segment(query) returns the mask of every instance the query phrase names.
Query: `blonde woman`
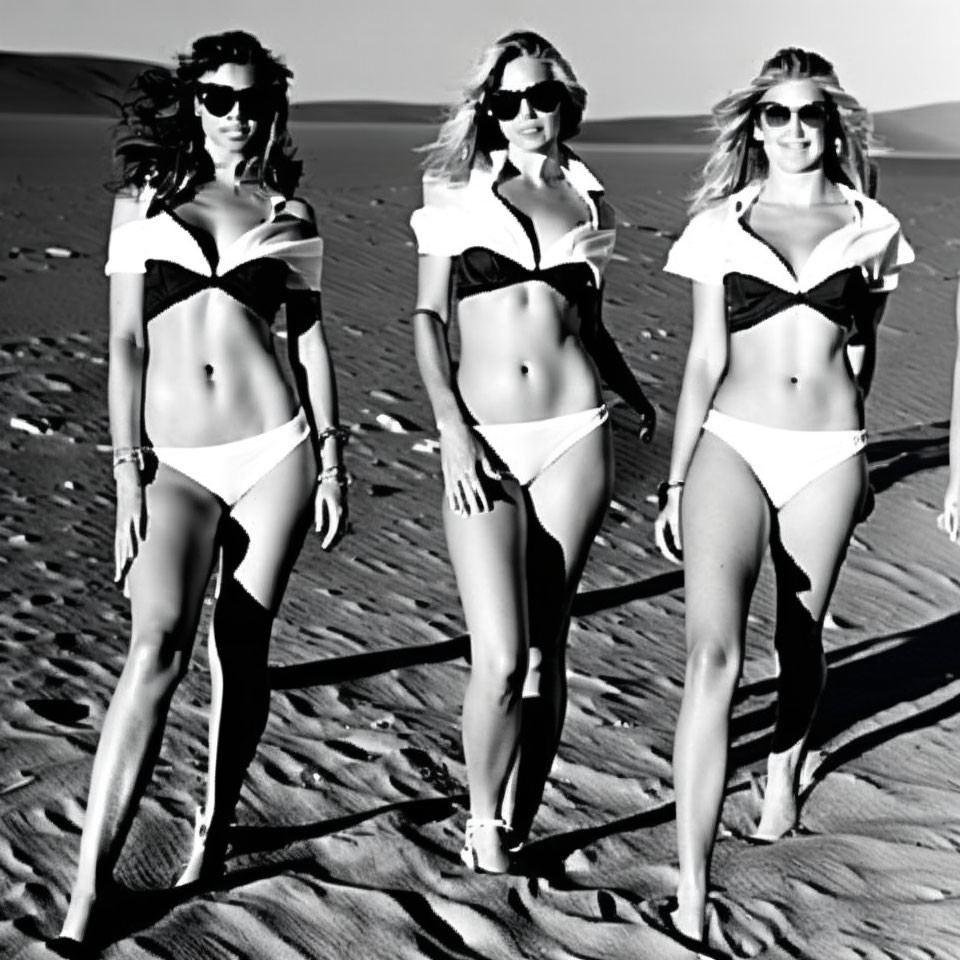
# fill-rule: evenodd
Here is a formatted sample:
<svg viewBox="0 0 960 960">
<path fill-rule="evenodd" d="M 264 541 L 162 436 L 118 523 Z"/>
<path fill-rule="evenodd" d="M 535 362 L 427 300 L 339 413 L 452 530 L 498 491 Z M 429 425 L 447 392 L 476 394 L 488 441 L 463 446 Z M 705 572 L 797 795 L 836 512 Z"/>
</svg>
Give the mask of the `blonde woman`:
<svg viewBox="0 0 960 960">
<path fill-rule="evenodd" d="M 615 220 L 598 180 L 565 144 L 578 130 L 587 97 L 568 63 L 546 39 L 530 31 L 507 34 L 485 51 L 460 101 L 454 105 L 425 161 L 424 204 L 411 218 L 420 253 L 417 303 L 414 317 L 417 359 L 439 430 L 445 491 L 442 520 L 471 638 L 471 668 L 463 710 L 463 738 L 471 805 L 462 857 L 471 869 L 502 873 L 510 867 L 510 849 L 522 844 L 539 803 L 560 738 L 566 701 L 564 657 L 571 601 L 611 495 L 613 468 L 609 418 L 601 393 L 601 377 L 641 415 L 641 436 L 648 441 L 656 424 L 654 411 L 600 320 L 603 271 L 615 243 Z M 447 342 L 453 303 L 459 325 L 460 361 L 454 366 Z"/>
<path fill-rule="evenodd" d="M 702 948 L 710 859 L 724 791 L 730 706 L 741 668 L 748 609 L 763 555 L 770 547 L 777 581 L 778 711 L 757 838 L 774 840 L 797 826 L 797 786 L 800 764 L 826 676 L 821 637 L 825 613 L 852 530 L 867 494 L 863 408 L 874 366 L 876 328 L 900 266 L 913 259 L 894 216 L 863 192 L 870 180 L 866 153 L 871 124 L 864 109 L 841 86 L 832 65 L 815 53 L 790 47 L 775 54 L 746 88 L 730 95 L 713 108 L 718 135 L 691 208 L 692 219 L 670 252 L 665 270 L 693 280 L 693 331 L 678 405 L 669 477 L 661 485 L 661 509 L 656 528 L 660 550 L 685 566 L 687 668 L 674 751 L 680 873 L 676 902 L 661 906 L 662 926 L 689 944 Z"/>
</svg>

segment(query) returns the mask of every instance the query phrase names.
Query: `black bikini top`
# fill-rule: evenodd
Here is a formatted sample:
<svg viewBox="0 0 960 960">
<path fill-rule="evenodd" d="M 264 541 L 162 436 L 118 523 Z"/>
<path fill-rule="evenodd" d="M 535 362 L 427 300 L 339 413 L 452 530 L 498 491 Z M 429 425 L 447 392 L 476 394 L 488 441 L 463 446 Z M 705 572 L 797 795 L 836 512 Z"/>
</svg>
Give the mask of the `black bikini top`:
<svg viewBox="0 0 960 960">
<path fill-rule="evenodd" d="M 853 330 L 865 297 L 895 289 L 900 267 L 913 261 L 914 253 L 902 235 L 898 220 L 876 201 L 842 184 L 836 185 L 852 210 L 850 222 L 827 235 L 817 244 L 798 274 L 777 249 L 752 229 L 745 218 L 764 184 L 755 182 L 693 217 L 671 248 L 664 270 L 707 284 L 724 286 L 728 326 L 731 333 L 747 330 L 793 306 L 807 306 L 849 332 Z"/>
<path fill-rule="evenodd" d="M 561 165 L 567 180 L 584 200 L 590 212 L 590 222 L 577 225 L 542 250 L 531 219 L 500 194 L 498 186 L 518 173 L 503 151 L 493 151 L 490 170 L 474 169 L 467 184 L 460 185 L 428 180 L 424 182 L 424 206 L 413 213 L 411 220 L 420 253 L 453 257 L 453 286 L 457 300 L 532 280 L 545 281 L 572 304 L 597 293 L 602 281 L 602 272 L 613 251 L 616 237 L 614 228 L 599 228 L 599 205 L 603 192 L 600 184 L 582 162 L 569 152 L 565 153 Z"/>
<path fill-rule="evenodd" d="M 219 252 L 212 236 L 181 218 L 174 209 L 163 207 L 143 218 L 126 223 L 112 232 L 105 273 L 144 273 L 144 318 L 146 322 L 200 292 L 213 288 L 221 290 L 267 322 L 272 322 L 288 290 L 320 290 L 323 242 L 316 232 L 309 209 L 300 201 L 285 202 L 282 197 L 274 199 L 271 215 L 265 222 L 254 225 Z"/>
<path fill-rule="evenodd" d="M 734 332 L 748 329 L 793 306 L 804 305 L 811 308 L 846 330 L 852 331 L 860 307 L 871 292 L 860 268 L 850 267 L 830 276 L 808 290 L 787 291 L 777 285 L 753 276 L 736 272 L 727 273 L 723 279 L 726 298 L 726 314 L 729 331 Z"/>
<path fill-rule="evenodd" d="M 545 269 L 538 266 L 533 269 L 528 269 L 505 255 L 483 247 L 471 247 L 461 253 L 455 262 L 453 272 L 455 296 L 461 300 L 476 294 L 506 287 L 531 280 L 540 280 L 548 284 L 571 303 L 578 303 L 585 297 L 596 292 L 597 288 L 593 272 L 586 263 L 561 263 Z"/>
</svg>

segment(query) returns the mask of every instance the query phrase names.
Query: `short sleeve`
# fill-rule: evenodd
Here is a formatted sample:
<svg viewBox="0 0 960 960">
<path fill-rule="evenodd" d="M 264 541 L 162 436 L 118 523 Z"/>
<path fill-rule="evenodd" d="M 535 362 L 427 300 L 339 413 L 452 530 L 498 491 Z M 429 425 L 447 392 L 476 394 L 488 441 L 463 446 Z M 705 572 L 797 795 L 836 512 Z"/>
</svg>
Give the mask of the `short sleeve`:
<svg viewBox="0 0 960 960">
<path fill-rule="evenodd" d="M 107 276 L 120 273 L 129 273 L 144 274 L 146 269 L 142 220 L 132 220 L 118 227 L 111 232 L 108 245 L 108 253 L 104 271 Z"/>
<path fill-rule="evenodd" d="M 323 240 L 318 236 L 302 242 L 299 246 L 284 251 L 283 258 L 290 268 L 286 286 L 287 290 L 321 292 L 323 258 Z"/>
<path fill-rule="evenodd" d="M 708 210 L 695 216 L 687 225 L 669 251 L 664 271 L 714 286 L 722 284 L 725 272 L 725 260 L 716 211 Z"/>
<path fill-rule="evenodd" d="M 418 252 L 423 255 L 456 256 L 463 251 L 460 226 L 462 222 L 461 199 L 464 188 L 426 177 L 423 184 L 423 206 L 414 211 L 410 219 L 410 224 L 416 238 Z"/>
<path fill-rule="evenodd" d="M 884 293 L 894 290 L 898 285 L 900 268 L 914 261 L 915 257 L 913 249 L 903 235 L 898 224 L 889 240 L 884 246 L 880 254 L 864 267 L 869 289 L 873 292 Z"/>
<path fill-rule="evenodd" d="M 304 199 L 276 197 L 274 201 L 273 224 L 281 230 L 273 239 L 277 246 L 273 254 L 287 263 L 289 268 L 286 285 L 288 291 L 321 292 L 324 243 L 319 235 L 316 215 L 311 205 Z M 285 234 L 293 228 L 293 238 Z"/>
</svg>

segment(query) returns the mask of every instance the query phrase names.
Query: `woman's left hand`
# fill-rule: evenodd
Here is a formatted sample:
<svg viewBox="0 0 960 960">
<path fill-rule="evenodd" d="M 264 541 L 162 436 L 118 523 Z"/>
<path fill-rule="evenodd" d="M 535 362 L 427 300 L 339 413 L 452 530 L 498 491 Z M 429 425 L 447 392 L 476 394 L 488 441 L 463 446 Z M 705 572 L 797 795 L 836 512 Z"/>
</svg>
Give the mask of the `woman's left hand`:
<svg viewBox="0 0 960 960">
<path fill-rule="evenodd" d="M 657 413 L 655 408 L 644 395 L 641 403 L 636 408 L 636 412 L 640 415 L 641 423 L 638 435 L 641 441 L 645 443 L 651 443 L 656 429 L 657 419 Z"/>
<path fill-rule="evenodd" d="M 318 483 L 315 499 L 315 531 L 323 535 L 321 546 L 324 550 L 329 550 L 345 532 L 348 517 L 347 498 L 347 487 L 336 479 L 325 479 Z"/>
</svg>

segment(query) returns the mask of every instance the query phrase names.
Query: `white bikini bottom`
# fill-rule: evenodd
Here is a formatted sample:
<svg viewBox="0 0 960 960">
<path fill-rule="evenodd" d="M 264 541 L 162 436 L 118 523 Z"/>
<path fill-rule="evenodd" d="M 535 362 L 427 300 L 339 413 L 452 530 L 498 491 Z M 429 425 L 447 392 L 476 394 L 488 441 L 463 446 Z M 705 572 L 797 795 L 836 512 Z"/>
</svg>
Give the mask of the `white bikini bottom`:
<svg viewBox="0 0 960 960">
<path fill-rule="evenodd" d="M 735 450 L 749 466 L 774 507 L 778 510 L 807 485 L 837 465 L 861 452 L 867 444 L 866 430 L 800 430 L 771 427 L 740 419 L 711 408 L 702 428 L 718 437 Z"/>
<path fill-rule="evenodd" d="M 155 447 L 154 452 L 159 462 L 193 479 L 231 507 L 260 480 L 309 437 L 310 431 L 306 416 L 302 407 L 293 419 L 277 427 L 255 436 L 217 445 L 192 447 Z"/>
<path fill-rule="evenodd" d="M 578 442 L 603 424 L 609 417 L 607 406 L 600 406 L 572 414 L 532 421 L 496 424 L 475 425 L 473 429 L 480 435 L 512 477 L 523 486 L 528 486 L 545 470 Z"/>
</svg>

